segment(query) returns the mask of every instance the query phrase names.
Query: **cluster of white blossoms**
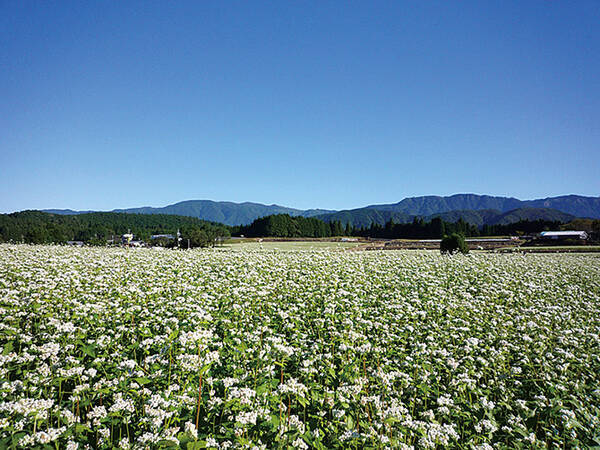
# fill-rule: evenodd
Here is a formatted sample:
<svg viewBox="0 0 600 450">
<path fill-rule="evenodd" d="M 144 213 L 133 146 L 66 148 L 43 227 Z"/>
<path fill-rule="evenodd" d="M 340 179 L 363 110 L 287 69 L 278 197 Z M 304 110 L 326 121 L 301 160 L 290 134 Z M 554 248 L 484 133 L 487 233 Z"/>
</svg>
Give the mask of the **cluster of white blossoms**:
<svg viewBox="0 0 600 450">
<path fill-rule="evenodd" d="M 292 394 L 298 396 L 306 396 L 308 391 L 307 387 L 294 378 L 290 378 L 278 386 L 278 390 L 283 394 Z"/>
<path fill-rule="evenodd" d="M 299 449 L 368 448 L 586 448 L 600 444 L 600 299 L 600 258 L 596 255 L 506 255 L 485 253 L 447 257 L 436 252 L 236 251 L 225 249 L 157 252 L 145 249 L 76 248 L 53 246 L 0 245 L 0 448 L 147 449 L 173 445 L 182 448 L 295 448 Z"/>
</svg>

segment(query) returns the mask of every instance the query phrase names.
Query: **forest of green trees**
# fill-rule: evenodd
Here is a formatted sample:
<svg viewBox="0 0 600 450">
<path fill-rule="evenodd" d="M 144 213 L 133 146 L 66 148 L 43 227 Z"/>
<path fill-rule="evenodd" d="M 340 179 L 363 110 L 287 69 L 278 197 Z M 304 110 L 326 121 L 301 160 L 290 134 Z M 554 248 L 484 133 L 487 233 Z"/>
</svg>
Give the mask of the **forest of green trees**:
<svg viewBox="0 0 600 450">
<path fill-rule="evenodd" d="M 293 217 L 286 214 L 268 216 L 257 219 L 249 225 L 232 227 L 231 234 L 235 236 L 258 237 L 309 237 L 352 236 L 392 239 L 438 239 L 445 235 L 457 233 L 467 237 L 530 234 L 552 229 L 559 229 L 562 222 L 540 220 L 530 221 L 526 220 L 507 225 L 486 225 L 481 229 L 460 219 L 456 222 L 447 222 L 439 218 L 433 218 L 430 222 L 417 217 L 408 223 L 396 223 L 392 220 L 388 221 L 384 226 L 373 223 L 370 227 L 360 228 L 352 228 L 349 224 L 345 226 L 339 221 L 328 223 L 315 218 Z"/>
<path fill-rule="evenodd" d="M 556 221 L 536 220 L 532 221 L 524 220 L 510 224 L 500 225 L 484 225 L 481 229 L 475 225 L 468 223 L 461 219 L 455 222 L 447 222 L 439 218 L 433 218 L 430 222 L 417 217 L 411 223 L 395 223 L 392 219 L 383 226 L 374 224 L 367 228 L 354 230 L 354 235 L 359 236 L 392 239 L 438 239 L 446 235 L 457 233 L 467 237 L 490 236 L 525 235 L 537 233 L 546 230 L 558 230 L 563 222 Z"/>
<path fill-rule="evenodd" d="M 37 211 L 24 211 L 10 214 L 0 214 L 0 241 L 7 242 L 44 243 L 64 243 L 68 241 L 82 241 L 86 243 L 97 245 L 105 245 L 107 241 L 115 238 L 119 239 L 122 234 L 133 233 L 138 240 L 149 241 L 151 234 L 175 234 L 179 229 L 184 240 L 190 239 L 193 246 L 205 246 L 213 243 L 217 237 L 229 237 L 229 227 L 189 217 L 161 214 L 152 215 L 148 214 L 106 213 L 100 212 L 75 215 L 65 215 L 53 214 Z"/>
<path fill-rule="evenodd" d="M 328 223 L 315 218 L 309 218 L 298 216 L 293 217 L 287 214 L 277 214 L 256 219 L 250 225 L 244 226 L 236 226 L 231 228 L 231 234 L 235 236 L 258 237 L 309 237 L 316 238 L 336 236 L 353 235 L 353 230 L 348 225 L 345 229 L 339 221 Z"/>
<path fill-rule="evenodd" d="M 50 243 L 64 243 L 68 241 L 80 241 L 95 245 L 106 245 L 107 241 L 126 233 L 133 233 L 137 239 L 148 242 L 153 234 L 175 234 L 180 231 L 184 247 L 192 247 L 213 245 L 220 238 L 226 238 L 230 236 L 299 238 L 304 237 L 317 238 L 337 236 L 350 236 L 393 239 L 437 239 L 453 233 L 459 233 L 467 237 L 531 234 L 546 230 L 556 230 L 565 226 L 561 222 L 541 220 L 523 220 L 509 225 L 485 225 L 479 228 L 460 219 L 456 222 L 447 222 L 438 217 L 428 221 L 417 217 L 408 223 L 395 223 L 392 219 L 384 225 L 373 224 L 364 228 L 354 228 L 349 224 L 345 226 L 339 221 L 325 222 L 317 218 L 295 217 L 285 214 L 273 215 L 256 219 L 249 225 L 231 227 L 190 217 L 160 214 L 96 213 L 73 215 L 52 214 L 38 211 L 25 211 L 11 214 L 0 214 L 0 242 Z"/>
</svg>

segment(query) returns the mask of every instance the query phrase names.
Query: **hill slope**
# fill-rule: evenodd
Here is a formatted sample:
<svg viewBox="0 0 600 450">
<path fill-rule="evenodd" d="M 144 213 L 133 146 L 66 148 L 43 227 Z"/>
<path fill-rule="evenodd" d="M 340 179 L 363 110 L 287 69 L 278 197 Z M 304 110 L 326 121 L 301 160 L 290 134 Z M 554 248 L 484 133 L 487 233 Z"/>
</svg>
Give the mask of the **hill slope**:
<svg viewBox="0 0 600 450">
<path fill-rule="evenodd" d="M 435 196 L 426 196 L 406 198 L 399 202 L 392 204 L 372 205 L 365 207 L 385 211 L 394 211 L 403 212 L 407 214 L 425 217 L 435 214 L 451 211 L 468 210 L 498 210 L 504 212 L 521 207 L 523 202 L 515 198 L 507 197 L 495 197 L 486 195 L 468 194 L 458 194 L 447 197 Z"/>
<path fill-rule="evenodd" d="M 504 225 L 514 223 L 523 220 L 527 220 L 531 221 L 538 220 L 555 221 L 565 223 L 572 221 L 575 217 L 575 216 L 554 209 L 546 208 L 521 208 L 503 213 L 493 218 L 487 223 L 491 225 L 495 224 Z"/>
<path fill-rule="evenodd" d="M 212 222 L 222 223 L 228 225 L 245 225 L 260 217 L 276 214 L 289 214 L 293 216 L 299 216 L 310 217 L 332 211 L 315 209 L 305 211 L 276 205 L 266 205 L 249 202 L 242 203 L 226 202 L 219 202 L 208 200 L 189 200 L 162 207 L 145 207 L 122 209 L 116 209 L 110 212 L 136 214 L 163 214 L 193 217 Z M 67 215 L 81 214 L 82 212 L 70 210 L 44 210 L 44 212 Z"/>
<path fill-rule="evenodd" d="M 576 195 L 570 195 L 530 200 L 521 200 L 510 197 L 497 197 L 485 195 L 469 194 L 458 194 L 447 197 L 429 196 L 406 198 L 397 203 L 391 204 L 371 205 L 366 207 L 384 211 L 400 211 L 407 214 L 425 216 L 449 211 L 468 210 L 482 210 L 491 209 L 505 212 L 520 208 L 549 208 L 561 211 L 579 217 L 589 217 L 600 218 L 600 197 L 588 197 Z"/>
<path fill-rule="evenodd" d="M 490 225 L 500 224 L 504 225 L 524 220 L 532 221 L 537 220 L 556 221 L 566 223 L 574 219 L 573 215 L 561 212 L 555 209 L 545 208 L 518 208 L 506 212 L 502 212 L 497 210 L 464 210 L 452 211 L 428 216 L 425 220 L 430 220 L 434 217 L 439 217 L 448 222 L 455 222 L 461 219 L 474 225 L 481 226 L 485 224 Z"/>
<path fill-rule="evenodd" d="M 328 222 L 338 220 L 345 224 L 350 223 L 354 226 L 364 227 L 374 223 L 382 224 L 391 219 L 398 223 L 409 221 L 415 216 L 426 218 L 438 215 L 448 221 L 454 221 L 461 217 L 466 221 L 479 225 L 489 222 L 494 214 L 527 208 L 538 209 L 537 213 L 542 214 L 539 218 L 546 217 L 542 209 L 551 209 L 578 217 L 600 218 L 600 197 L 588 197 L 573 195 L 523 201 L 515 198 L 472 194 L 458 194 L 447 197 L 433 196 L 410 197 L 393 204 L 377 204 L 351 210 L 333 211 L 315 209 L 303 210 L 277 205 L 267 205 L 249 202 L 242 203 L 226 202 L 219 202 L 208 200 L 189 200 L 159 208 L 145 207 L 113 210 L 113 212 L 148 214 L 170 214 L 188 216 L 229 225 L 246 225 L 258 218 L 276 214 L 288 214 L 292 216 L 317 217 Z M 44 210 L 55 214 L 70 215 L 85 213 L 78 210 Z M 536 218 L 536 213 L 530 210 L 531 217 Z"/>
<path fill-rule="evenodd" d="M 514 223 L 523 220 L 538 220 L 557 221 L 565 223 L 573 220 L 575 216 L 551 208 L 529 208 L 518 208 L 504 212 L 492 209 L 480 210 L 457 210 L 434 214 L 426 216 L 406 214 L 402 212 L 389 211 L 366 208 L 344 211 L 316 216 L 318 218 L 327 222 L 339 220 L 344 226 L 349 222 L 354 227 L 367 227 L 374 223 L 383 225 L 391 219 L 398 223 L 405 223 L 410 222 L 416 217 L 422 217 L 426 222 L 438 217 L 447 222 L 455 222 L 461 219 L 466 222 L 477 226 Z"/>
<path fill-rule="evenodd" d="M 568 196 L 563 196 L 524 201 L 524 206 L 536 208 L 550 208 L 570 214 L 577 217 L 590 218 L 600 218 L 600 197 L 587 197 L 575 195 L 566 195 Z"/>
</svg>

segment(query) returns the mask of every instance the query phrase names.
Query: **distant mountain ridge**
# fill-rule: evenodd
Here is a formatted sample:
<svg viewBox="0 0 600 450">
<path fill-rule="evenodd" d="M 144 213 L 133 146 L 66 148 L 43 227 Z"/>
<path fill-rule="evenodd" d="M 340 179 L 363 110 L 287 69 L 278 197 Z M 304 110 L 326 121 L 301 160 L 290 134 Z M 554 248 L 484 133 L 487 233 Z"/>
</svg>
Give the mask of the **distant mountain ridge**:
<svg viewBox="0 0 600 450">
<path fill-rule="evenodd" d="M 75 215 L 91 213 L 96 212 L 91 210 L 83 211 L 77 211 L 69 209 L 44 209 L 46 210 L 42 210 L 42 212 L 51 213 L 49 214 L 68 215 Z"/>
<path fill-rule="evenodd" d="M 399 202 L 394 204 L 371 205 L 366 208 L 388 211 L 402 212 L 407 214 L 423 216 L 451 211 L 464 210 L 482 210 L 489 209 L 504 212 L 520 208 L 551 208 L 580 217 L 587 217 L 600 218 L 600 197 L 589 197 L 574 195 L 570 195 L 530 200 L 521 200 L 511 197 L 497 197 L 485 195 L 469 194 L 456 194 L 448 197 L 428 196 L 406 198 Z"/>
<path fill-rule="evenodd" d="M 486 225 L 505 225 L 523 220 L 537 220 L 556 221 L 566 223 L 576 218 L 576 216 L 559 211 L 555 209 L 545 208 L 519 208 L 504 212 L 496 210 L 473 210 L 451 211 L 430 216 L 427 218 L 439 217 L 448 222 L 457 222 L 461 217 L 464 221 L 479 226 Z"/>
<path fill-rule="evenodd" d="M 476 225 L 502 223 L 508 220 L 516 221 L 520 218 L 555 220 L 568 221 L 570 217 L 600 218 L 600 197 L 588 197 L 576 195 L 570 195 L 530 200 L 521 200 L 514 198 L 472 194 L 456 194 L 448 197 L 436 196 L 409 197 L 393 204 L 376 204 L 357 209 L 337 211 L 315 209 L 303 210 L 277 205 L 267 205 L 249 202 L 240 203 L 205 200 L 187 200 L 163 207 L 146 207 L 122 209 L 116 209 L 111 212 L 151 214 L 171 214 L 194 217 L 205 220 L 230 225 L 247 225 L 257 218 L 275 214 L 289 214 L 293 216 L 316 217 L 328 222 L 338 220 L 345 224 L 350 223 L 354 226 L 368 226 L 372 223 L 383 224 L 391 219 L 398 223 L 411 221 L 416 216 L 426 219 L 439 216 L 449 221 L 454 221 L 460 218 Z M 48 209 L 43 211 L 56 214 L 79 214 L 85 211 Z"/>
<path fill-rule="evenodd" d="M 504 225 L 522 220 L 539 220 L 556 221 L 566 223 L 576 218 L 576 216 L 548 208 L 519 208 L 504 212 L 497 210 L 457 210 L 423 216 L 424 215 L 409 215 L 403 212 L 383 211 L 368 208 L 356 209 L 358 210 L 343 211 L 330 214 L 316 216 L 315 217 L 328 222 L 339 221 L 345 226 L 348 222 L 354 227 L 368 227 L 373 223 L 383 225 L 391 219 L 396 223 L 410 223 L 414 218 L 419 217 L 426 221 L 438 217 L 447 222 L 456 222 L 460 219 L 477 226 L 488 225 Z"/>
<path fill-rule="evenodd" d="M 109 212 L 140 214 L 165 214 L 195 217 L 206 221 L 222 223 L 228 225 L 247 225 L 257 218 L 275 214 L 288 214 L 292 216 L 299 216 L 310 217 L 334 211 L 320 209 L 302 210 L 276 205 L 267 205 L 249 202 L 240 203 L 228 202 L 219 202 L 208 200 L 187 200 L 163 207 L 152 207 L 148 206 L 135 208 L 115 209 Z M 69 209 L 48 209 L 42 211 L 57 214 L 71 215 L 84 213 L 84 211 L 74 211 Z M 85 211 L 87 213 L 95 211 Z"/>
<path fill-rule="evenodd" d="M 461 218 L 470 223 L 478 225 L 486 224 L 506 223 L 510 220 L 517 221 L 521 219 L 534 220 L 538 219 L 568 221 L 570 217 L 600 218 L 600 197 L 590 197 L 571 195 L 523 201 L 512 197 L 497 197 L 485 195 L 469 194 L 456 194 L 448 197 L 434 196 L 427 196 L 406 198 L 395 204 L 378 204 L 356 209 L 320 215 L 316 218 L 327 221 L 340 220 L 344 225 L 349 222 L 354 226 L 369 226 L 371 222 L 383 224 L 391 218 L 396 222 L 407 222 L 406 216 L 413 217 L 417 216 L 426 219 L 439 216 L 448 221 L 455 221 Z M 506 217 L 499 217 L 503 212 Z"/>
<path fill-rule="evenodd" d="M 495 197 L 486 195 L 468 194 L 456 194 L 448 197 L 434 196 L 426 196 L 406 198 L 395 204 L 369 205 L 365 208 L 387 211 L 392 211 L 401 212 L 412 215 L 425 216 L 451 211 L 464 210 L 483 210 L 487 209 L 492 210 L 506 211 L 519 208 L 523 205 L 523 201 L 510 197 Z"/>
</svg>

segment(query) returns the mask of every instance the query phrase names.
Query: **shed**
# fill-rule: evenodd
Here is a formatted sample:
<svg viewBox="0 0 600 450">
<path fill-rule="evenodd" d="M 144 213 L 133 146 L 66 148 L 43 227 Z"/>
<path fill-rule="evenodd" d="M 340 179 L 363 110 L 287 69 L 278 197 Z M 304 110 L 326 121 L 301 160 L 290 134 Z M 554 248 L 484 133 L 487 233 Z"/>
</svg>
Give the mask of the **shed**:
<svg viewBox="0 0 600 450">
<path fill-rule="evenodd" d="M 540 237 L 544 239 L 560 240 L 565 239 L 577 239 L 584 240 L 588 239 L 588 234 L 584 231 L 545 231 L 540 233 Z"/>
<path fill-rule="evenodd" d="M 151 240 L 160 239 L 167 239 L 171 240 L 175 239 L 175 236 L 171 234 L 157 234 L 155 235 L 151 235 Z"/>
</svg>

